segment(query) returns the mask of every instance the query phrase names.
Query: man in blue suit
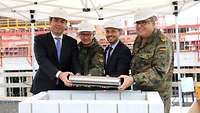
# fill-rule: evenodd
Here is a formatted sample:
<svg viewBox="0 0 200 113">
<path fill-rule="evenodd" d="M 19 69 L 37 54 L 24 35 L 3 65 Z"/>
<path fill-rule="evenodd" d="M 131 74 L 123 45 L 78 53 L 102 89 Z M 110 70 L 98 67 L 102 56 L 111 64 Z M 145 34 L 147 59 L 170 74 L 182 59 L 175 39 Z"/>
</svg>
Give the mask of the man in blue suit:
<svg viewBox="0 0 200 113">
<path fill-rule="evenodd" d="M 117 77 L 120 75 L 128 75 L 129 73 L 130 64 L 131 58 L 131 53 L 128 47 L 119 40 L 119 38 L 122 32 L 122 26 L 120 25 L 120 21 L 116 20 L 110 20 L 106 22 L 104 26 L 106 33 L 106 37 L 109 44 L 106 48 L 104 54 L 104 61 L 105 75 L 108 75 L 112 77 Z"/>
<path fill-rule="evenodd" d="M 79 74 L 80 70 L 79 66 L 78 53 L 77 41 L 71 37 L 68 36 L 63 33 L 65 29 L 66 21 L 66 15 L 67 13 L 62 8 L 56 9 L 55 9 L 50 16 L 50 20 L 49 22 L 50 28 L 50 32 L 48 33 L 36 36 L 34 40 L 34 50 L 36 59 L 39 66 L 39 68 L 33 80 L 33 83 L 31 89 L 32 94 L 36 94 L 42 91 L 55 90 L 71 89 L 72 83 L 68 80 L 68 76 L 70 75 Z"/>
</svg>

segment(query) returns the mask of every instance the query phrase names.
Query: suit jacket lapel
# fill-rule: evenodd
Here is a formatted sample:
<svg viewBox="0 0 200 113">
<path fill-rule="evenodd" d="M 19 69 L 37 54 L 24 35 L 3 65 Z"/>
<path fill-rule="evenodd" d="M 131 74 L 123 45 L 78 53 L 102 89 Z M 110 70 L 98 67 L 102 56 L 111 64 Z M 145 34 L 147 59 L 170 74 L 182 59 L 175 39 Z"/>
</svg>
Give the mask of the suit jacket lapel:
<svg viewBox="0 0 200 113">
<path fill-rule="evenodd" d="M 118 48 L 120 48 L 121 42 L 120 40 L 119 42 L 115 48 L 114 49 L 110 57 L 110 60 L 107 62 L 106 67 L 109 66 L 110 62 L 112 62 L 113 58 L 114 57 L 115 57 L 118 52 Z"/>
<path fill-rule="evenodd" d="M 64 56 L 64 55 L 67 51 L 68 48 L 65 46 L 69 45 L 66 43 L 69 42 L 65 40 L 67 40 L 67 36 L 63 34 L 62 43 L 60 57 L 60 62 L 62 62 L 62 60 Z"/>
<path fill-rule="evenodd" d="M 55 43 L 53 38 L 50 32 L 49 34 L 48 32 L 47 37 L 48 42 L 49 41 L 48 45 L 50 45 L 48 47 L 51 52 L 52 50 L 53 55 L 52 53 L 52 58 L 53 56 L 55 60 L 56 59 L 57 63 L 58 61 L 57 52 Z"/>
</svg>

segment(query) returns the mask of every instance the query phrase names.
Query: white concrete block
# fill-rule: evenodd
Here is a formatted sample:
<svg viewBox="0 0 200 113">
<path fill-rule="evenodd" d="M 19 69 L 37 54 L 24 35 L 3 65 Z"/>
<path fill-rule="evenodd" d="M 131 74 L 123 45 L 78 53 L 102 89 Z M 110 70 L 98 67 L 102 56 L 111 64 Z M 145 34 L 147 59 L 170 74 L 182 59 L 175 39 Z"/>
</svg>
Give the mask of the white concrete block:
<svg viewBox="0 0 200 113">
<path fill-rule="evenodd" d="M 91 91 L 92 92 L 88 91 L 75 91 L 77 92 L 72 92 L 72 96 L 71 94 L 72 98 L 72 100 L 95 100 L 95 92 Z"/>
<path fill-rule="evenodd" d="M 125 91 L 121 92 L 121 100 L 145 100 L 145 93 L 140 91 Z"/>
<path fill-rule="evenodd" d="M 81 101 L 76 100 L 70 101 L 71 100 L 67 101 L 69 100 L 60 102 L 60 113 L 87 113 L 87 103 L 86 102 L 81 100 Z"/>
<path fill-rule="evenodd" d="M 48 100 L 49 98 L 48 93 L 44 91 L 45 92 L 41 92 L 33 96 L 32 96 L 34 100 Z"/>
<path fill-rule="evenodd" d="M 108 100 L 102 101 L 98 100 L 100 101 L 89 101 L 88 104 L 88 113 L 117 113 L 117 106 L 116 101 L 112 100 L 113 101 Z"/>
<path fill-rule="evenodd" d="M 164 106 L 163 101 L 162 101 L 160 96 L 158 92 L 146 92 L 147 100 L 149 104 L 149 113 L 164 113 Z"/>
<path fill-rule="evenodd" d="M 31 109 L 32 111 L 32 103 L 35 101 L 42 99 L 48 99 L 48 96 L 46 92 L 41 92 L 23 101 L 18 104 L 19 113 L 32 113 Z"/>
<path fill-rule="evenodd" d="M 53 90 L 49 90 L 48 92 L 49 98 L 49 100 L 71 100 L 71 92 L 69 91 L 59 90 L 61 91 L 55 90 L 57 91 Z"/>
<path fill-rule="evenodd" d="M 96 100 L 120 100 L 120 92 L 118 91 L 111 91 L 107 90 L 109 91 L 97 91 L 96 94 Z"/>
<path fill-rule="evenodd" d="M 118 91 L 49 91 L 47 92 L 42 92 L 27 99 L 19 103 L 19 113 L 73 113 L 164 113 L 164 106 L 162 101 L 158 93 L 156 92 L 147 92 L 129 91 L 120 92 Z M 74 100 L 69 100 L 69 99 L 73 99 Z M 48 100 L 51 99 L 53 100 Z"/>
<path fill-rule="evenodd" d="M 147 101 L 143 100 L 144 101 L 140 100 L 135 100 L 133 101 L 118 101 L 118 113 L 148 113 L 148 105 Z"/>
<path fill-rule="evenodd" d="M 48 101 L 50 100 L 39 100 L 32 103 L 32 113 L 59 113 L 59 101 L 54 100 Z"/>
<path fill-rule="evenodd" d="M 32 113 L 31 108 L 32 110 L 31 102 L 32 104 L 31 100 L 30 102 L 20 102 L 18 105 L 18 112 L 21 113 Z"/>
</svg>

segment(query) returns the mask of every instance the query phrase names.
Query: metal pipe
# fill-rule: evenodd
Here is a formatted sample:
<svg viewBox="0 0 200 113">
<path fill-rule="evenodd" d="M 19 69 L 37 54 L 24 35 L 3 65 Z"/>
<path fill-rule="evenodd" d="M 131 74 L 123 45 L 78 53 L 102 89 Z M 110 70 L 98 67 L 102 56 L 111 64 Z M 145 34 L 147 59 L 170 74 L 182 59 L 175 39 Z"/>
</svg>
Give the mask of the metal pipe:
<svg viewBox="0 0 200 113">
<path fill-rule="evenodd" d="M 108 88 L 110 87 L 117 88 L 120 84 L 121 86 L 121 80 L 119 78 L 115 77 L 108 77 L 92 76 L 69 76 L 69 80 L 72 81 L 73 85 L 78 86 L 90 87 L 91 86 L 100 87 L 104 86 L 105 88 L 108 87 Z"/>
</svg>

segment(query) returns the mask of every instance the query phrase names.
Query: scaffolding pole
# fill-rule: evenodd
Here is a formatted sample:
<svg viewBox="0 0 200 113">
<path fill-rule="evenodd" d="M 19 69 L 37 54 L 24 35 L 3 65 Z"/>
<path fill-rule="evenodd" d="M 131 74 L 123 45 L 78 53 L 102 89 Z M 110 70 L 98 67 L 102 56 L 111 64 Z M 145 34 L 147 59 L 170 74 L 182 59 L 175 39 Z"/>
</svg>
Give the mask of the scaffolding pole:
<svg viewBox="0 0 200 113">
<path fill-rule="evenodd" d="M 175 29 L 176 33 L 176 53 L 177 63 L 177 67 L 178 81 L 178 88 L 179 94 L 178 92 L 179 96 L 179 99 L 180 113 L 182 113 L 182 95 L 181 86 L 181 82 L 180 67 L 180 42 L 179 38 L 178 23 L 178 15 L 176 15 L 175 17 L 176 31 Z"/>
</svg>

